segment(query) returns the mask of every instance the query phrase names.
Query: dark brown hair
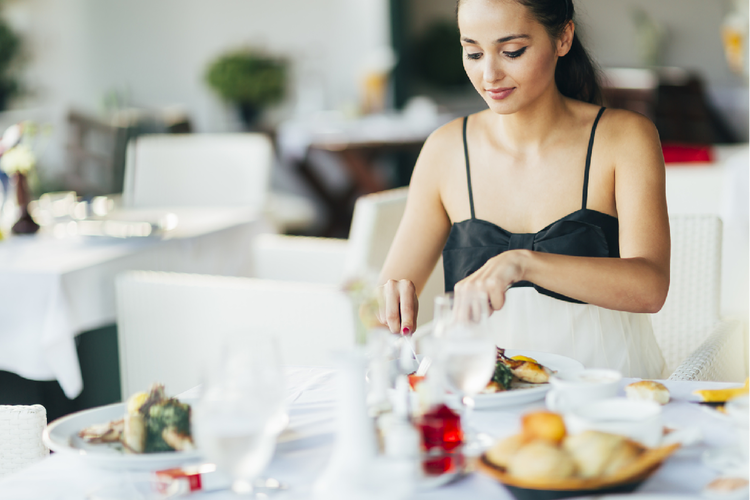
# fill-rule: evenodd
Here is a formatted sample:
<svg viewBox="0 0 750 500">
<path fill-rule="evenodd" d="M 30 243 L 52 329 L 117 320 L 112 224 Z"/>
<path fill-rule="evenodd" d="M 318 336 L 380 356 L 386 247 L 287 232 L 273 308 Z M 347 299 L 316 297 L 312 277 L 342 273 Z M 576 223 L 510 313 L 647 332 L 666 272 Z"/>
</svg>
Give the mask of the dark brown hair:
<svg viewBox="0 0 750 500">
<path fill-rule="evenodd" d="M 558 89 L 564 96 L 595 104 L 601 104 L 601 93 L 598 69 L 581 42 L 576 29 L 569 53 L 558 59 L 555 71 L 555 81 Z M 573 20 L 575 12 L 572 0 L 515 0 L 528 9 L 531 14 L 547 31 L 551 39 L 555 40 L 561 36 L 569 21 Z M 456 14 L 463 1 L 457 0 Z"/>
</svg>

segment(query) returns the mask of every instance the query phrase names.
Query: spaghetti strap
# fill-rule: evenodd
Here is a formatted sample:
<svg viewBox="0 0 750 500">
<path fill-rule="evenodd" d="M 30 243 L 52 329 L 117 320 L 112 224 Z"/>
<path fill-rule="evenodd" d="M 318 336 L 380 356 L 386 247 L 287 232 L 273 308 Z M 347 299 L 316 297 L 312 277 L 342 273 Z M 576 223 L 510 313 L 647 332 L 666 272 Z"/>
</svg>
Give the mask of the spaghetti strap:
<svg viewBox="0 0 750 500">
<path fill-rule="evenodd" d="M 468 148 L 466 135 L 467 129 L 468 116 L 465 115 L 463 125 L 463 142 L 464 148 L 468 190 L 470 206 L 471 215 L 471 219 L 475 219 L 475 212 L 474 208 L 472 187 L 470 170 Z"/>
<path fill-rule="evenodd" d="M 599 121 L 603 113 L 606 108 L 602 106 L 599 111 L 592 126 L 588 148 L 585 166 L 582 200 L 582 209 L 586 209 L 587 207 L 588 186 L 589 180 L 589 175 L 591 158 L 596 128 Z"/>
</svg>

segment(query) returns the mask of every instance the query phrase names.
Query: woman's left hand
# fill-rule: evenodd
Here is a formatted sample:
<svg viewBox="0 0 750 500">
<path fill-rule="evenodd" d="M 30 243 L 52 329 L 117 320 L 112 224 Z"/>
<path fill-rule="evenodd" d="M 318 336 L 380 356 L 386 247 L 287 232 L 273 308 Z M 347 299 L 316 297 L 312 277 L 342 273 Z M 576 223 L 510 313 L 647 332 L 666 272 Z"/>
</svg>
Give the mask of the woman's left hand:
<svg viewBox="0 0 750 500">
<path fill-rule="evenodd" d="M 455 285 L 455 294 L 460 295 L 463 291 L 472 290 L 486 291 L 490 302 L 490 307 L 492 311 L 500 310 L 504 306 L 506 290 L 513 284 L 524 279 L 525 267 L 530 253 L 525 250 L 510 250 L 502 253 L 490 259 L 478 270 Z"/>
</svg>

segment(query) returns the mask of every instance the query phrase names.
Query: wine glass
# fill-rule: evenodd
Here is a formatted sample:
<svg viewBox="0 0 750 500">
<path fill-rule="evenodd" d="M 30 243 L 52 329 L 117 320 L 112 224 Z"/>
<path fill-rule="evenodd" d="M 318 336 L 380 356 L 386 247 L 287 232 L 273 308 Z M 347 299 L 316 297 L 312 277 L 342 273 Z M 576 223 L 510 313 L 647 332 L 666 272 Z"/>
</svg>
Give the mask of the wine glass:
<svg viewBox="0 0 750 500">
<path fill-rule="evenodd" d="M 226 337 L 219 354 L 208 367 L 200 398 L 193 411 L 193 428 L 197 444 L 206 459 L 213 462 L 232 479 L 232 490 L 238 494 L 253 495 L 253 481 L 259 477 L 273 456 L 277 437 L 287 421 L 284 406 L 284 379 L 275 336 L 268 334 L 239 332 Z"/>
<path fill-rule="evenodd" d="M 489 300 L 486 292 L 470 290 L 455 294 L 446 294 L 435 299 L 434 339 L 438 371 L 446 387 L 458 395 L 461 404 L 464 433 L 464 454 L 475 454 L 486 446 L 487 436 L 482 436 L 474 432 L 469 420 L 474 404 L 474 396 L 483 390 L 491 379 L 495 369 L 496 359 L 496 346 L 491 337 L 488 323 L 489 313 Z"/>
</svg>

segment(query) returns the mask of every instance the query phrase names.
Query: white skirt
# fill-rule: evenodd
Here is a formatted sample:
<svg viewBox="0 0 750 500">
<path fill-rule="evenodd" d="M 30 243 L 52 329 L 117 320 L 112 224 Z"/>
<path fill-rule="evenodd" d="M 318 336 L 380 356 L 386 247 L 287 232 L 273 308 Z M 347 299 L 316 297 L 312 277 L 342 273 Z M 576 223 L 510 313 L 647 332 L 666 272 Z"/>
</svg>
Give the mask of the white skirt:
<svg viewBox="0 0 750 500">
<path fill-rule="evenodd" d="M 503 348 L 533 350 L 560 354 L 580 361 L 587 368 L 606 368 L 618 370 L 626 377 L 651 378 L 662 378 L 665 367 L 663 356 L 654 336 L 649 315 L 611 310 L 588 304 L 578 304 L 556 299 L 539 293 L 531 287 L 519 287 L 507 290 L 505 307 L 491 315 L 490 322 L 496 344 Z"/>
</svg>

